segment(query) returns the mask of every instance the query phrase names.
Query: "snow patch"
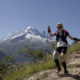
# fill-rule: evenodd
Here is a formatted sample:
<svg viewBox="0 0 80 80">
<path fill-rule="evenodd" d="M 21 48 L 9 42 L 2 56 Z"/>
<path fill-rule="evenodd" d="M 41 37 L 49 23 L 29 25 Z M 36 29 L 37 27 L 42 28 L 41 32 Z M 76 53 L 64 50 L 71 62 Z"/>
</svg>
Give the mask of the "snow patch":
<svg viewBox="0 0 80 80">
<path fill-rule="evenodd" d="M 28 39 L 32 38 L 37 39 L 41 39 L 39 40 L 43 39 L 38 35 L 36 36 L 31 34 L 27 34 L 26 37 Z"/>
<path fill-rule="evenodd" d="M 19 37 L 23 35 L 23 33 L 20 34 L 13 37 L 11 38 L 13 39 L 17 37 Z"/>
<path fill-rule="evenodd" d="M 28 26 L 24 31 L 25 33 L 29 31 L 30 29 L 31 31 L 31 26 Z"/>
</svg>

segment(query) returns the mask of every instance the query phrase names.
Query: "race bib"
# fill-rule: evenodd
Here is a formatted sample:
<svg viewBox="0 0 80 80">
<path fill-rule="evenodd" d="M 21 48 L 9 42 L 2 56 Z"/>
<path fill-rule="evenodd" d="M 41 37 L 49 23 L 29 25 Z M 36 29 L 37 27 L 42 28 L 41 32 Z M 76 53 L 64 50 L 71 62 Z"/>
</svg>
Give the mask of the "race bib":
<svg viewBox="0 0 80 80">
<path fill-rule="evenodd" d="M 67 47 L 67 44 L 64 42 L 58 42 L 57 45 L 57 47 Z"/>
</svg>

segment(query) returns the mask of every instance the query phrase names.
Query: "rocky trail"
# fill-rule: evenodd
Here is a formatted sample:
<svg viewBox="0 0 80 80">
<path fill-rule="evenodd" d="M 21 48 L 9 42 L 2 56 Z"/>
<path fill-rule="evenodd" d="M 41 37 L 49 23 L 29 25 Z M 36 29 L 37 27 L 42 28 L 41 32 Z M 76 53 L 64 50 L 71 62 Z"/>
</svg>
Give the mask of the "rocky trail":
<svg viewBox="0 0 80 80">
<path fill-rule="evenodd" d="M 62 70 L 58 75 L 54 72 L 56 72 L 56 69 L 52 69 L 43 71 L 36 73 L 32 76 L 28 78 L 22 79 L 25 80 L 80 80 L 80 51 L 76 52 L 75 52 L 69 56 L 69 58 L 67 62 L 67 66 L 68 68 L 69 74 L 65 75 L 67 74 L 63 74 L 63 67 Z"/>
</svg>

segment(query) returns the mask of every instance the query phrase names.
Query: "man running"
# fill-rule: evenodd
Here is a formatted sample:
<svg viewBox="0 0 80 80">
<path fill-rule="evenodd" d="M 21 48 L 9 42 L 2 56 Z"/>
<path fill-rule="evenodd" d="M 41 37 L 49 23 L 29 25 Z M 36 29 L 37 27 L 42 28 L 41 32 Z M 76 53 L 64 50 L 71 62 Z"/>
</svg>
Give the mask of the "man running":
<svg viewBox="0 0 80 80">
<path fill-rule="evenodd" d="M 67 41 L 67 37 L 68 37 L 72 40 L 77 41 L 80 39 L 74 38 L 71 36 L 69 35 L 71 34 L 67 33 L 69 32 L 63 29 L 63 24 L 61 23 L 57 23 L 56 25 L 57 31 L 52 34 L 51 35 L 51 30 L 49 25 L 48 28 L 48 32 L 50 36 L 51 37 L 52 37 L 56 36 L 57 46 L 55 51 L 54 49 L 53 56 L 57 69 L 57 72 L 55 73 L 59 73 L 61 70 L 61 69 L 58 58 L 58 54 L 60 54 L 61 63 L 62 63 L 64 69 L 64 73 L 67 74 L 68 74 L 68 70 L 67 70 L 65 58 L 67 51 L 68 42 Z"/>
</svg>

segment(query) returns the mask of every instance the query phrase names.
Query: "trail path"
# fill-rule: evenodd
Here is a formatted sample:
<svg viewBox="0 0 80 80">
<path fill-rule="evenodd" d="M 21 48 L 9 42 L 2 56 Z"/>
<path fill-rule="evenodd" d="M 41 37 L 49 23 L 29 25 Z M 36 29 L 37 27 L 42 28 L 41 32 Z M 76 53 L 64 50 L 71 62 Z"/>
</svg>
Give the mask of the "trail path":
<svg viewBox="0 0 80 80">
<path fill-rule="evenodd" d="M 69 56 L 69 58 L 67 62 L 68 65 L 67 65 L 69 73 L 68 75 L 64 74 L 63 73 L 63 67 L 62 70 L 58 75 L 54 72 L 56 72 L 56 69 L 52 69 L 43 71 L 33 74 L 34 75 L 28 78 L 22 79 L 25 80 L 80 80 L 80 51 L 76 52 L 75 52 Z"/>
</svg>

